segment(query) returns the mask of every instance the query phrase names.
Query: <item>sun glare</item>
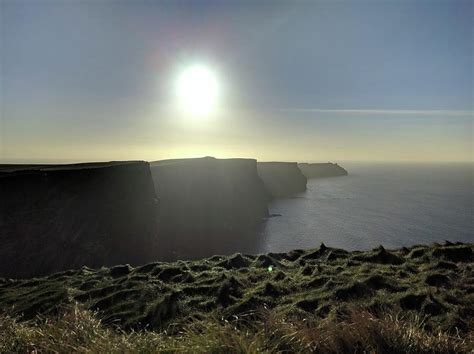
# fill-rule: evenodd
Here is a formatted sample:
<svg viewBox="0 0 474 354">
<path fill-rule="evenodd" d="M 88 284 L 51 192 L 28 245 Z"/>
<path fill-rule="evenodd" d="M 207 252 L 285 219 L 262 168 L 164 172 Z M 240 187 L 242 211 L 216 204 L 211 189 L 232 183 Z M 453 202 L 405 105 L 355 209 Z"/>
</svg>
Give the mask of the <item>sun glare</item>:
<svg viewBox="0 0 474 354">
<path fill-rule="evenodd" d="M 197 116 L 206 116 L 212 113 L 216 107 L 219 94 L 219 87 L 216 74 L 208 67 L 201 65 L 193 65 L 183 70 L 178 76 L 176 83 L 176 91 L 179 109 L 184 111 L 185 113 Z"/>
</svg>

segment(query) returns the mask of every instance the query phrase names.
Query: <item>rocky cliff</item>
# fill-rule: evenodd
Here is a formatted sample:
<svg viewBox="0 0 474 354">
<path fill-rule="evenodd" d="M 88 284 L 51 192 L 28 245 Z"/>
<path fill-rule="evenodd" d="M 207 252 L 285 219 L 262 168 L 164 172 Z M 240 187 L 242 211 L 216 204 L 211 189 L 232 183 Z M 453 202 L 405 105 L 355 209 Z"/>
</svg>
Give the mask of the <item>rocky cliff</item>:
<svg viewBox="0 0 474 354">
<path fill-rule="evenodd" d="M 301 172 L 296 163 L 292 162 L 258 162 L 257 166 L 259 175 L 263 181 L 266 189 L 272 197 L 281 197 L 305 191 L 306 187 L 307 179 Z"/>
<path fill-rule="evenodd" d="M 85 265 L 92 267 L 108 266 L 120 263 L 140 264 L 155 259 L 158 253 L 157 238 L 157 218 L 159 206 L 155 193 L 148 162 L 113 162 L 88 164 L 45 166 L 1 166 L 0 175 L 0 277 L 31 277 L 71 268 L 78 268 Z"/>
<path fill-rule="evenodd" d="M 155 189 L 160 201 L 160 237 L 167 240 L 167 246 L 174 254 L 173 258 L 181 258 L 196 257 L 228 252 L 236 244 L 242 245 L 246 231 L 252 231 L 263 218 L 268 215 L 267 204 L 268 196 L 257 173 L 257 162 L 252 159 L 217 159 L 210 157 L 203 158 L 164 160 L 150 163 Z M 254 239 L 250 242 L 255 243 Z"/>
<path fill-rule="evenodd" d="M 308 178 L 316 178 L 337 176 L 341 176 L 348 175 L 347 171 L 336 163 L 299 163 L 298 166 L 304 175 Z"/>
</svg>

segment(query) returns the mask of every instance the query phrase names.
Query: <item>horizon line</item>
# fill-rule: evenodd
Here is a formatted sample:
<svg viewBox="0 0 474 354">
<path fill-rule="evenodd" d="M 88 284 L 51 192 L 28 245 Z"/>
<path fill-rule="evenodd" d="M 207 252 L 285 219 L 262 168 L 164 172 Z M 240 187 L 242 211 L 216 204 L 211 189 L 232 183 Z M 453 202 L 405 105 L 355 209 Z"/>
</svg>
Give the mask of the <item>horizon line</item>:
<svg viewBox="0 0 474 354">
<path fill-rule="evenodd" d="M 216 155 L 217 156 L 195 156 L 191 157 L 187 156 L 175 157 L 169 157 L 150 160 L 146 159 L 93 159 L 95 158 L 89 159 L 76 158 L 71 159 L 67 158 L 62 159 L 48 158 L 39 158 L 35 159 L 25 158 L 0 158 L 0 165 L 19 164 L 66 164 L 89 163 L 118 162 L 123 161 L 134 162 L 138 162 L 142 161 L 146 162 L 161 161 L 172 159 L 197 159 L 207 157 L 213 157 L 217 159 L 253 159 L 259 162 L 281 162 L 312 163 L 334 162 L 349 163 L 464 163 L 473 164 L 474 160 L 393 160 L 384 160 L 376 159 L 372 160 L 368 159 L 333 159 L 329 160 L 325 159 L 289 159 L 285 160 L 265 159 L 260 159 L 253 157 L 242 156 L 224 157 Z"/>
</svg>

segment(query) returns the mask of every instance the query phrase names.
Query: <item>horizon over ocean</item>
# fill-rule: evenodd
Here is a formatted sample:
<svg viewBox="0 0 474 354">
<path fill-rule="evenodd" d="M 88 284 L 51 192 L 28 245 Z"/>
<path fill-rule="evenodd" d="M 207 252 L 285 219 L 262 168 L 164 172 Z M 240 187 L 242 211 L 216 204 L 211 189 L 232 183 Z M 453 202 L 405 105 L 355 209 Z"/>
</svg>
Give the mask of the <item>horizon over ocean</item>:
<svg viewBox="0 0 474 354">
<path fill-rule="evenodd" d="M 395 248 L 417 244 L 429 244 L 446 240 L 466 242 L 474 242 L 473 217 L 474 213 L 473 206 L 474 195 L 473 184 L 474 163 L 370 163 L 340 162 L 341 166 L 348 170 L 348 176 L 313 179 L 308 179 L 307 191 L 288 198 L 276 199 L 269 206 L 270 214 L 281 214 L 267 219 L 263 225 L 256 251 L 260 253 L 275 252 L 284 252 L 294 249 L 317 248 L 322 241 L 328 246 L 342 248 L 349 250 L 366 250 L 382 245 L 387 248 Z"/>
</svg>

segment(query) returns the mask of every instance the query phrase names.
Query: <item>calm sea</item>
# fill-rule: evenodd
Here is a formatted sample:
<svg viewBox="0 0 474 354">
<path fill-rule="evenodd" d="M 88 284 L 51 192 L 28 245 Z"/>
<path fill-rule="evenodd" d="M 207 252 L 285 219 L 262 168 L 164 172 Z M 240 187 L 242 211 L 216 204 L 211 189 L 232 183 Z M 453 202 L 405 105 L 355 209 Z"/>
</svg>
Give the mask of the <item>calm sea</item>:
<svg viewBox="0 0 474 354">
<path fill-rule="evenodd" d="M 379 164 L 346 163 L 342 164 L 349 172 L 349 176 L 308 180 L 307 191 L 290 198 L 276 200 L 270 207 L 270 213 L 282 215 L 269 218 L 264 224 L 257 252 L 282 252 L 298 248 L 315 248 L 322 242 L 329 246 L 344 248 L 349 250 L 373 248 L 381 244 L 388 248 L 430 243 L 447 240 L 453 241 L 474 242 L 473 219 L 474 215 L 473 164 Z"/>
</svg>

